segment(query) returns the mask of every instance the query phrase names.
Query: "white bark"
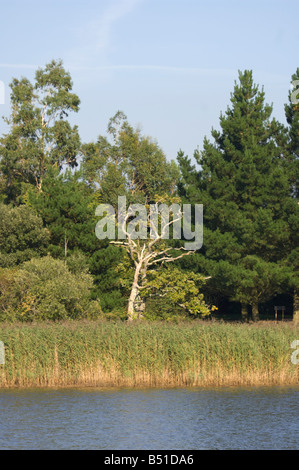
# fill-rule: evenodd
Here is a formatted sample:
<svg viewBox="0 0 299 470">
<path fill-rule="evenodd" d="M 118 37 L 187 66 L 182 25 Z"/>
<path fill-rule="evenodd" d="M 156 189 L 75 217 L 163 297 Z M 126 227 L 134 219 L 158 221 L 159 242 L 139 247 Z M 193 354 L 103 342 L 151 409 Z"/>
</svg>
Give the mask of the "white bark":
<svg viewBox="0 0 299 470">
<path fill-rule="evenodd" d="M 128 304 L 127 318 L 130 322 L 131 321 L 135 318 L 136 312 L 136 299 L 140 291 L 138 284 L 139 280 L 140 271 L 142 266 L 142 262 L 141 262 L 137 264 L 135 271 L 134 278 L 132 286 Z"/>
<path fill-rule="evenodd" d="M 126 224 L 131 214 L 127 213 L 126 217 L 122 221 L 121 229 L 126 236 L 126 239 L 122 241 L 111 241 L 110 243 L 121 246 L 127 251 L 135 265 L 135 272 L 128 303 L 127 318 L 129 322 L 140 316 L 140 310 L 143 310 L 144 304 L 138 309 L 136 304 L 138 299 L 140 299 L 140 292 L 145 286 L 148 267 L 152 266 L 159 263 L 162 264 L 168 262 L 172 262 L 185 256 L 194 253 L 194 251 L 186 251 L 183 247 L 179 248 L 175 248 L 169 247 L 161 249 L 158 249 L 158 243 L 162 241 L 164 235 L 167 228 L 172 224 L 178 220 L 178 218 L 166 223 L 161 228 L 161 232 L 160 236 L 156 227 L 155 231 L 155 238 L 148 240 L 143 240 L 142 242 L 138 239 L 134 240 L 126 228 Z M 179 255 L 175 256 L 170 254 L 171 251 L 182 251 Z M 180 213 L 180 218 L 183 216 Z"/>
</svg>

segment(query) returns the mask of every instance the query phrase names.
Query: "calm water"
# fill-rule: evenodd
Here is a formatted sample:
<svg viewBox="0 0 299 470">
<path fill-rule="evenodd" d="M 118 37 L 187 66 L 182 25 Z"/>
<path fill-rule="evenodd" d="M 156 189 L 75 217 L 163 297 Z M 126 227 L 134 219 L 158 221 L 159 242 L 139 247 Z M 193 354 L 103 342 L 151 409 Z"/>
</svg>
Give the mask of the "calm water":
<svg viewBox="0 0 299 470">
<path fill-rule="evenodd" d="M 299 388 L 278 388 L 176 389 L 143 390 L 129 389 L 107 390 L 92 389 L 88 390 L 60 390 L 0 391 L 0 449 L 97 449 L 120 450 L 164 450 L 231 449 L 298 449 L 299 437 L 298 410 Z"/>
</svg>

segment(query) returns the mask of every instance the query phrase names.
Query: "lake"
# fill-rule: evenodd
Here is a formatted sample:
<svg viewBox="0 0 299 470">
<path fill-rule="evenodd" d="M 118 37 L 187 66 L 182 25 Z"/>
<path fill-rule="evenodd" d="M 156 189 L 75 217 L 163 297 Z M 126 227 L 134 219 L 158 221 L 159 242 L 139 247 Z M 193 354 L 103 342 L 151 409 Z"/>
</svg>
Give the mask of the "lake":
<svg viewBox="0 0 299 470">
<path fill-rule="evenodd" d="M 216 449 L 220 450 L 275 449 L 298 449 L 299 430 L 298 417 L 299 387 L 273 387 L 269 388 L 251 387 L 253 388 L 177 389 L 110 389 L 0 390 L 0 449 L 36 449 L 155 450 L 189 450 Z"/>
</svg>

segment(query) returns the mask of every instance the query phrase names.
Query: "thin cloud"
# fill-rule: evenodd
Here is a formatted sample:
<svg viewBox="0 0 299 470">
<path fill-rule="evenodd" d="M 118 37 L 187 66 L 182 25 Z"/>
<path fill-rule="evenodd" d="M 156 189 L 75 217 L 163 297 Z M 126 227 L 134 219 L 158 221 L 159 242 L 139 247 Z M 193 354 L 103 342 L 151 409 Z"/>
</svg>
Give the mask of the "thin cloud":
<svg viewBox="0 0 299 470">
<path fill-rule="evenodd" d="M 117 71 L 127 71 L 134 70 L 137 72 L 147 71 L 171 73 L 194 74 L 205 76 L 218 75 L 219 78 L 225 76 L 237 78 L 238 70 L 234 69 L 216 68 L 192 67 L 183 67 L 172 65 L 138 64 L 114 64 L 100 66 L 84 65 L 67 62 L 64 64 L 66 69 L 70 71 L 94 72 Z M 290 90 L 294 89 L 289 80 L 289 78 L 286 74 L 270 73 L 260 69 L 257 74 L 270 81 L 277 83 L 283 83 L 288 82 Z M 0 68 L 13 69 L 21 69 L 36 70 L 45 64 L 33 65 L 35 64 L 0 63 Z"/>
<path fill-rule="evenodd" d="M 100 66 L 78 65 L 73 64 L 69 62 L 65 63 L 65 67 L 70 70 L 79 71 L 99 71 L 128 70 L 133 70 L 140 71 L 144 70 L 172 72 L 185 73 L 202 73 L 200 74 L 219 73 L 228 74 L 235 73 L 235 70 L 229 69 L 217 69 L 194 67 L 182 67 L 176 66 L 148 64 L 114 64 Z M 40 65 L 32 64 L 4 63 L 0 63 L 0 68 L 15 69 L 26 69 L 35 70 L 43 65 L 39 64 Z"/>
<path fill-rule="evenodd" d="M 80 39 L 84 38 L 85 45 L 76 48 L 69 52 L 69 62 L 75 65 L 85 64 L 97 59 L 107 51 L 111 42 L 112 30 L 114 25 L 130 12 L 139 4 L 145 0 L 119 0 L 111 4 L 96 18 L 83 25 L 79 30 Z"/>
<path fill-rule="evenodd" d="M 116 71 L 131 71 L 133 70 L 137 72 L 148 71 L 160 73 L 179 74 L 177 73 L 186 74 L 195 74 L 203 76 L 218 75 L 219 77 L 224 76 L 236 76 L 237 71 L 234 69 L 204 68 L 198 67 L 183 67 L 167 65 L 143 64 L 126 64 L 112 65 L 114 64 L 99 66 L 87 66 L 81 65 L 67 64 L 67 69 L 75 71 L 90 72 L 97 73 L 95 72 Z"/>
<path fill-rule="evenodd" d="M 104 48 L 108 46 L 110 40 L 111 30 L 115 22 L 119 20 L 133 9 L 141 0 L 123 0 L 119 2 L 109 6 L 98 21 L 91 23 L 90 26 L 93 26 L 95 38 L 96 38 L 95 44 L 95 48 L 99 50 Z"/>
<path fill-rule="evenodd" d="M 194 72 L 210 73 L 220 72 L 227 73 L 236 72 L 232 69 L 216 69 L 210 68 L 188 67 L 171 66 L 165 65 L 166 66 L 160 65 L 148 64 L 139 65 L 129 64 L 125 65 L 124 63 L 119 65 L 115 65 L 93 66 L 74 66 L 70 65 L 70 68 L 77 70 L 88 70 L 92 71 L 103 70 L 148 70 L 167 71 L 174 72 Z"/>
<path fill-rule="evenodd" d="M 68 57 L 69 69 L 96 70 L 96 68 L 89 68 L 83 65 L 95 59 L 108 48 L 111 40 L 112 29 L 115 23 L 120 20 L 144 0 L 119 0 L 111 4 L 111 1 L 108 6 L 99 16 L 99 17 L 90 21 L 80 28 L 79 36 L 81 41 L 83 36 L 85 39 L 86 45 L 72 50 L 67 55 Z M 42 65 L 10 63 L 0 63 L 0 68 L 13 69 L 30 69 L 30 70 L 39 68 Z"/>
</svg>

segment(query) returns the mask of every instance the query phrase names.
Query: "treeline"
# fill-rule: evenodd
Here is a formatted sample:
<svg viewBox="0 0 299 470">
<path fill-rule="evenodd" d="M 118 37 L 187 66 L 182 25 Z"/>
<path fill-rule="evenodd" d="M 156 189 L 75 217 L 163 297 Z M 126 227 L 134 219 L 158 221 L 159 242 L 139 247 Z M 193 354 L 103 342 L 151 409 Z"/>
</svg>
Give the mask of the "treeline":
<svg viewBox="0 0 299 470">
<path fill-rule="evenodd" d="M 124 113 L 119 111 L 109 121 L 106 135 L 100 135 L 94 142 L 82 143 L 77 126 L 71 126 L 68 118 L 69 112 L 79 112 L 80 99 L 72 90 L 72 80 L 61 61 L 52 61 L 43 69 L 37 70 L 33 84 L 25 78 L 13 79 L 11 85 L 11 114 L 6 120 L 9 131 L 0 137 L 0 319 L 6 321 L 58 320 L 68 318 L 125 318 L 134 280 L 140 288 L 134 298 L 133 310 L 148 319 L 191 318 L 210 315 L 212 311 L 242 315 L 243 320 L 256 319 L 273 301 L 289 302 L 293 315 L 298 311 L 299 209 L 298 204 L 299 104 L 290 91 L 285 108 L 287 126 L 272 117 L 272 106 L 265 103 L 265 93 L 254 83 L 252 71 L 240 72 L 232 93 L 230 106 L 220 116 L 220 131 L 212 130 L 211 139 L 205 138 L 202 152 L 194 151 L 195 165 L 180 149 L 176 161 L 168 161 L 157 143 L 130 125 Z M 168 258 L 174 262 L 153 264 L 136 275 L 136 260 L 124 249 L 96 237 L 95 228 L 99 218 L 94 214 L 100 202 L 117 206 L 118 196 L 126 196 L 128 203 L 152 204 L 162 202 L 204 204 L 204 224 L 203 247 L 190 256 Z M 161 240 L 155 248 L 167 254 L 181 246 L 179 240 Z M 299 80 L 299 68 L 291 79 Z"/>
</svg>

